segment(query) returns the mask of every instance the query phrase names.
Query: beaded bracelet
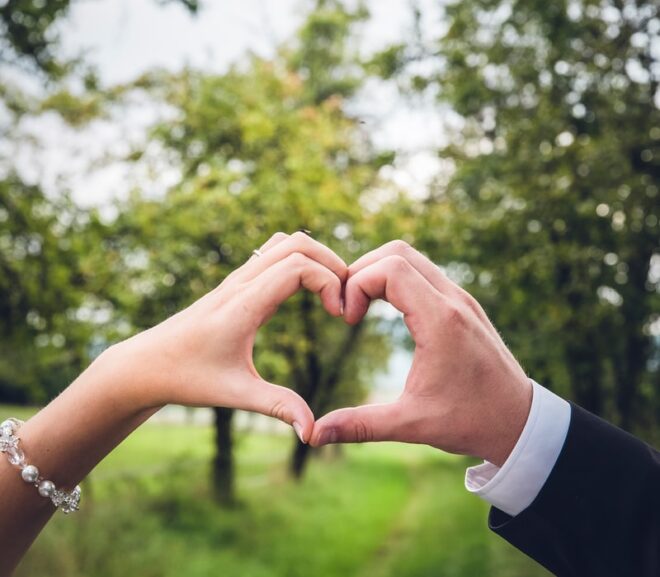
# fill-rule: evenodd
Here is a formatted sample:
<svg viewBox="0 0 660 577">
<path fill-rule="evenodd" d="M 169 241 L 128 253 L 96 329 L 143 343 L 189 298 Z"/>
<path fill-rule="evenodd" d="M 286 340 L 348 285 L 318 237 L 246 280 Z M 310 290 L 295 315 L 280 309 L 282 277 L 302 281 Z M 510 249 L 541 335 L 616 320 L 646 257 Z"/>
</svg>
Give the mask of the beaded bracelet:
<svg viewBox="0 0 660 577">
<path fill-rule="evenodd" d="M 0 452 L 7 454 L 9 462 L 21 471 L 21 477 L 26 483 L 34 485 L 42 497 L 50 498 L 55 507 L 67 514 L 78 510 L 82 491 L 78 485 L 70 492 L 57 489 L 53 482 L 42 477 L 37 467 L 26 462 L 24 453 L 19 446 L 20 439 L 15 435 L 23 422 L 13 417 L 4 421 L 0 426 Z"/>
</svg>

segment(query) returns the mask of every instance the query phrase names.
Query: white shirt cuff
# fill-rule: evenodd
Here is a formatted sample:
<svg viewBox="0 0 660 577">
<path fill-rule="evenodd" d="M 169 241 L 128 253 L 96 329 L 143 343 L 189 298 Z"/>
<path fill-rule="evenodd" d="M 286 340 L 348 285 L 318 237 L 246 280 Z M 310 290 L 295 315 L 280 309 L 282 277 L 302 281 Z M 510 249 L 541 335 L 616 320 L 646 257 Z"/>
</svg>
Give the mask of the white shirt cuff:
<svg viewBox="0 0 660 577">
<path fill-rule="evenodd" d="M 465 485 L 467 490 L 479 496 L 495 507 L 512 516 L 517 515 L 530 505 L 540 492 L 552 470 L 563 447 L 570 423 L 571 409 L 568 402 L 533 381 L 532 403 L 527 421 L 519 439 L 510 455 L 501 468 L 486 461 L 480 465 L 468 468 L 466 472 Z"/>
</svg>

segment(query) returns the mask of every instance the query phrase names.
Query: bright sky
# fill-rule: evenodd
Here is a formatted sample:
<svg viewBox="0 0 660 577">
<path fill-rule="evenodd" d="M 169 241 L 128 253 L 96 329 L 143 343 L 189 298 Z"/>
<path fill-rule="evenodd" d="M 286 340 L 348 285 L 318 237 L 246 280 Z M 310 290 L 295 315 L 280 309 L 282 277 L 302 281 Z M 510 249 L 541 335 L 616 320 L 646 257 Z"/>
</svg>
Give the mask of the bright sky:
<svg viewBox="0 0 660 577">
<path fill-rule="evenodd" d="M 198 66 L 210 71 L 221 71 L 250 50 L 264 56 L 272 54 L 274 47 L 291 36 L 299 25 L 310 2 L 305 0 L 243 0 L 239 3 L 216 0 L 205 0 L 199 15 L 191 16 L 177 3 L 161 4 L 155 0 L 92 0 L 74 2 L 71 12 L 61 27 L 64 54 L 78 54 L 83 51 L 87 60 L 95 64 L 104 83 L 110 84 L 128 81 L 152 67 L 179 68 L 187 64 Z M 125 118 L 93 123 L 92 127 L 81 132 L 69 129 L 55 115 L 24 124 L 23 129 L 43 144 L 37 151 L 27 138 L 12 155 L 25 173 L 55 192 L 64 185 L 74 190 L 74 196 L 82 205 L 100 205 L 129 189 L 126 183 L 137 180 L 158 194 L 176 179 L 176 173 L 163 167 L 157 178 L 116 163 L 109 164 L 103 161 L 108 151 L 116 153 L 126 148 L 126 143 L 139 137 L 143 128 L 153 117 L 153 111 L 141 109 Z M 379 88 L 366 93 L 355 105 L 359 113 L 362 109 L 373 127 L 376 143 L 405 153 L 390 177 L 413 192 L 422 194 L 428 182 L 438 169 L 438 161 L 428 149 L 442 141 L 442 124 L 436 108 L 408 107 L 399 100 L 394 90 Z M 372 17 L 364 30 L 362 50 L 371 51 L 403 37 L 412 25 L 409 0 L 371 0 Z M 422 0 L 428 25 L 436 29 L 440 24 L 435 1 Z"/>
<path fill-rule="evenodd" d="M 156 66 L 175 68 L 185 64 L 198 65 L 210 70 L 221 70 L 249 50 L 265 56 L 272 54 L 273 47 L 290 37 L 302 21 L 307 7 L 313 3 L 303 0 L 244 0 L 237 2 L 214 0 L 202 0 L 202 9 L 196 17 L 191 17 L 177 2 L 161 5 L 155 0 L 95 0 L 74 3 L 72 12 L 64 29 L 64 40 L 68 51 L 75 52 L 81 48 L 89 48 L 88 56 L 98 65 L 104 79 L 109 82 L 120 82 L 129 80 L 144 70 Z M 409 3 L 405 0 L 381 0 L 372 4 L 372 17 L 367 36 L 370 47 L 375 47 L 400 38 L 404 26 L 409 22 L 408 9 Z"/>
</svg>

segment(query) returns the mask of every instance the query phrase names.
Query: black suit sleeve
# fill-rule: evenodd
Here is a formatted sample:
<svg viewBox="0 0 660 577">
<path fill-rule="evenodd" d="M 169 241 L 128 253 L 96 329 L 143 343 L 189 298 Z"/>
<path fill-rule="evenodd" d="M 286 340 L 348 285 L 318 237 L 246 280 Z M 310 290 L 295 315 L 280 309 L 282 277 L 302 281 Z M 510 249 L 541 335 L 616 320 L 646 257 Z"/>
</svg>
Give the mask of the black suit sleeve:
<svg viewBox="0 0 660 577">
<path fill-rule="evenodd" d="M 573 404 L 567 438 L 553 470 L 540 493 L 529 507 L 513 518 L 495 507 L 490 510 L 489 525 L 492 530 L 557 575 L 563 577 L 660 577 L 660 453 L 638 439 Z"/>
</svg>

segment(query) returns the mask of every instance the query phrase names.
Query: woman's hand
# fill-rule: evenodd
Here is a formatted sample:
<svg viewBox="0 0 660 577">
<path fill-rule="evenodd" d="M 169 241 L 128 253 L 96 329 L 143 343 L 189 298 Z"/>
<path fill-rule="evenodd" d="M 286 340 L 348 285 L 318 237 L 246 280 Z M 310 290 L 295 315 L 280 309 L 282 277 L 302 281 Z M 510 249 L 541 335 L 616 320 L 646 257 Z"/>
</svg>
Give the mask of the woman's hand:
<svg viewBox="0 0 660 577">
<path fill-rule="evenodd" d="M 153 328 L 108 349 L 57 398 L 21 427 L 19 434 L 28 462 L 39 467 L 40 474 L 60 488 L 71 489 L 108 453 L 161 406 L 170 403 L 200 406 L 221 406 L 248 409 L 277 417 L 294 426 L 302 439 L 309 439 L 313 426 L 313 415 L 303 399 L 291 390 L 265 382 L 258 374 L 252 361 L 252 349 L 257 331 L 275 312 L 279 304 L 303 287 L 318 294 L 328 312 L 336 317 L 342 313 L 341 288 L 347 273 L 346 266 L 333 252 L 302 233 L 290 235 L 278 233 L 261 248 L 262 255 L 253 257 L 215 289 L 189 307 Z M 0 576 L 8 575 L 55 510 L 49 499 L 39 496 L 35 488 L 22 481 L 21 476 L 2 454 L 0 463 Z"/>
<path fill-rule="evenodd" d="M 309 438 L 313 427 L 314 417 L 306 402 L 292 390 L 263 381 L 253 365 L 252 352 L 257 331 L 276 311 L 279 305 L 303 287 L 319 295 L 326 310 L 333 316 L 342 315 L 341 294 L 347 271 L 345 264 L 333 251 L 299 231 L 291 236 L 279 232 L 260 248 L 261 256 L 252 256 L 248 262 L 229 276 L 216 288 L 189 307 L 154 327 L 110 349 L 106 354 L 123 373 L 119 378 L 130 386 L 126 396 L 140 408 L 156 407 L 171 403 L 195 406 L 224 406 L 254 411 L 275 417 L 293 426 L 303 442 Z"/>
</svg>

